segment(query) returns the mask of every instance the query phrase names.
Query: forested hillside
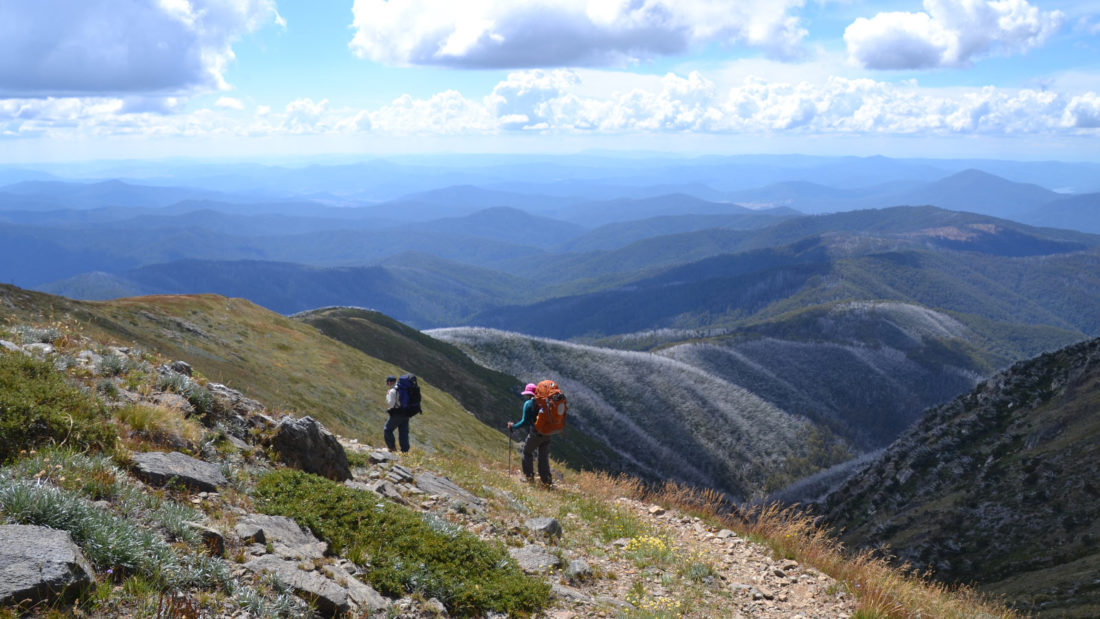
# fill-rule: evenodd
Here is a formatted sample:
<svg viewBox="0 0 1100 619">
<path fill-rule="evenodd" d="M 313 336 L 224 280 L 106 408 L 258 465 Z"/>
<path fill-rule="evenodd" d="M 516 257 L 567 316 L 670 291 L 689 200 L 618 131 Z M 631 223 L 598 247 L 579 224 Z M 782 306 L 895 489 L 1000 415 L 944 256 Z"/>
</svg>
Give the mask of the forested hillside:
<svg viewBox="0 0 1100 619">
<path fill-rule="evenodd" d="M 672 479 L 688 484 L 719 489 L 743 501 L 846 458 L 850 452 L 828 429 L 782 410 L 737 385 L 682 362 L 648 353 L 610 350 L 484 329 L 457 328 L 428 331 L 430 335 L 456 345 L 484 366 L 533 381 L 549 378 L 557 381 L 569 399 L 568 431 L 554 443 L 569 442 L 575 434 L 596 440 L 617 455 L 620 469 L 649 480 Z"/>
</svg>

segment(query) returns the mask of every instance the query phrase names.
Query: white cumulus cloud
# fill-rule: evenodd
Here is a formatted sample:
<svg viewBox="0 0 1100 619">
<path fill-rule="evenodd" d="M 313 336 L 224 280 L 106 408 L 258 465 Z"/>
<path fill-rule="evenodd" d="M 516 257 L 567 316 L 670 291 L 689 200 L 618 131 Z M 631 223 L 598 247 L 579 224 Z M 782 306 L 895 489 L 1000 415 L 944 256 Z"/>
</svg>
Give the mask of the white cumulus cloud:
<svg viewBox="0 0 1100 619">
<path fill-rule="evenodd" d="M 920 69 L 966 65 L 975 59 L 998 53 L 1008 55 L 1024 52 L 1042 44 L 1061 27 L 1065 17 L 1060 11 L 1042 11 L 1025 0 L 923 0 L 924 12 L 884 12 L 869 18 L 859 18 L 845 29 L 844 38 L 850 58 L 863 67 L 873 69 Z"/>
<path fill-rule="evenodd" d="M 238 99 L 230 97 L 220 97 L 215 104 L 215 106 L 221 108 L 237 110 L 239 111 L 244 109 L 244 104 Z"/>
<path fill-rule="evenodd" d="M 192 137 L 213 136 L 258 137 L 310 135 L 315 136 L 501 136 L 518 132 L 556 136 L 590 136 L 696 134 L 768 137 L 955 136 L 1100 136 L 1100 96 L 1094 91 L 1062 92 L 1046 89 L 1001 89 L 996 87 L 947 89 L 923 88 L 912 80 L 899 83 L 835 77 L 816 83 L 747 78 L 737 84 L 719 85 L 698 71 L 682 75 L 671 73 L 657 80 L 639 79 L 633 87 L 594 95 L 576 71 L 561 69 L 514 71 L 482 96 L 470 97 L 451 89 L 421 98 L 406 94 L 381 107 L 339 107 L 325 99 L 299 98 L 279 108 L 258 105 L 251 115 L 221 101 L 206 109 L 164 111 L 174 100 L 165 98 L 139 105 L 130 97 L 89 97 L 0 99 L 0 142 L 6 138 L 71 139 L 124 136 Z M 599 72 L 588 71 L 584 79 L 599 79 Z"/>
<path fill-rule="evenodd" d="M 1073 98 L 1066 107 L 1063 119 L 1063 124 L 1069 127 L 1088 129 L 1100 129 L 1100 97 L 1095 93 L 1090 92 Z"/>
<path fill-rule="evenodd" d="M 491 132 L 495 128 L 495 124 L 487 106 L 464 97 L 457 91 L 449 90 L 438 93 L 427 99 L 417 99 L 407 94 L 400 97 L 370 115 L 370 123 L 373 130 L 400 135 L 411 134 L 454 135 Z"/>
<path fill-rule="evenodd" d="M 233 56 L 231 45 L 238 37 L 267 23 L 282 23 L 272 0 L 167 0 L 134 2 L 125 0 L 16 0 L 0 2 L 0 97 L 22 97 L 84 95 L 166 94 L 227 87 L 222 76 Z"/>
<path fill-rule="evenodd" d="M 546 68 L 576 66 L 616 66 L 659 56 L 681 53 L 694 46 L 712 43 L 760 48 L 775 57 L 788 58 L 801 55 L 801 43 L 807 33 L 791 10 L 801 7 L 805 0 L 742 0 L 736 3 L 722 0 L 465 0 L 355 0 L 353 9 L 355 34 L 350 46 L 359 56 L 383 63 L 399 65 L 433 65 L 473 68 Z"/>
<path fill-rule="evenodd" d="M 551 71 L 534 70 L 509 74 L 505 81 L 498 83 L 485 101 L 488 111 L 498 118 L 502 127 L 510 129 L 522 129 L 544 126 L 555 115 L 550 103 L 566 94 L 571 87 L 579 83 L 579 78 L 575 72 L 563 68 Z"/>
<path fill-rule="evenodd" d="M 313 133 L 322 129 L 326 119 L 326 114 L 329 103 L 327 99 L 316 102 L 309 98 L 301 98 L 293 101 L 286 106 L 283 128 L 291 133 Z"/>
</svg>

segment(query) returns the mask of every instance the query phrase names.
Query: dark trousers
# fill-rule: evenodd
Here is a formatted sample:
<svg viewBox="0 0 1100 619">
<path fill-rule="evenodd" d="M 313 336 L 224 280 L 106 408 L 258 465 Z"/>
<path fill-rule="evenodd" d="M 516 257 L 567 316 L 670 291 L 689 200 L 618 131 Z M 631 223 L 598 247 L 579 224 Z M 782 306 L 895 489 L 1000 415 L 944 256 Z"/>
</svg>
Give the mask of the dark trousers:
<svg viewBox="0 0 1100 619">
<path fill-rule="evenodd" d="M 524 474 L 529 480 L 534 478 L 533 461 L 535 452 L 538 452 L 538 471 L 540 479 L 543 483 L 548 485 L 552 483 L 549 462 L 549 450 L 550 436 L 539 434 L 532 429 L 524 443 L 521 465 Z"/>
<path fill-rule="evenodd" d="M 394 430 L 398 429 L 398 435 L 402 452 L 408 452 L 410 448 L 409 431 L 409 425 L 410 417 L 406 415 L 398 413 L 390 413 L 389 418 L 384 427 L 383 432 L 386 445 L 389 450 L 395 450 L 395 443 Z"/>
</svg>

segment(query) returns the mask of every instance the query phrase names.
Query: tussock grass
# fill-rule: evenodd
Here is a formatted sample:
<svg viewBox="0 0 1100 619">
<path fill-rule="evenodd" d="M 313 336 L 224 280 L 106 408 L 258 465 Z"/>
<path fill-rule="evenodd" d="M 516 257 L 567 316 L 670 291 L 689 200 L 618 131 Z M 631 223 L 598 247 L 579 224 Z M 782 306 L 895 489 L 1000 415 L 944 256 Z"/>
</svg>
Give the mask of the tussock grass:
<svg viewBox="0 0 1100 619">
<path fill-rule="evenodd" d="M 119 376 L 127 373 L 130 367 L 129 360 L 122 356 L 111 353 L 103 356 L 97 365 L 97 370 L 99 374 L 110 377 Z"/>
<path fill-rule="evenodd" d="M 103 455 L 88 455 L 65 449 L 25 450 L 20 458 L 4 469 L 13 478 L 51 483 L 66 491 L 73 492 L 90 500 L 109 500 L 114 498 L 121 485 L 118 480 L 119 471 L 111 459 Z"/>
<path fill-rule="evenodd" d="M 182 411 L 158 405 L 142 404 L 129 404 L 115 411 L 115 418 L 123 423 L 153 444 L 162 445 L 176 445 L 182 442 L 194 444 L 201 440 L 203 432 L 201 425 L 195 420 L 186 418 Z"/>
</svg>

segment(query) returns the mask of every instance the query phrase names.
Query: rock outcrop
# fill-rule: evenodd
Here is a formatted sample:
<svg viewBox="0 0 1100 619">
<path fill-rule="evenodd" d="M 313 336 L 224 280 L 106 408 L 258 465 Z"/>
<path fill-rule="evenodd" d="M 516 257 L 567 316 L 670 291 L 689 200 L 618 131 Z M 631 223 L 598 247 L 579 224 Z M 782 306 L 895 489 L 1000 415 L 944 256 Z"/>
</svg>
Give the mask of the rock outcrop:
<svg viewBox="0 0 1100 619">
<path fill-rule="evenodd" d="M 260 544 L 271 544 L 274 553 L 287 559 L 306 559 L 321 558 L 327 550 L 327 544 L 301 528 L 292 518 L 259 514 L 251 514 L 239 520 L 235 530 L 236 535 L 244 541 Z"/>
<path fill-rule="evenodd" d="M 136 454 L 132 457 L 135 464 L 134 474 L 148 483 L 163 486 L 174 480 L 196 491 L 215 492 L 219 486 L 223 486 L 228 483 L 217 465 L 199 460 L 178 452 L 149 452 Z"/>
<path fill-rule="evenodd" d="M 319 422 L 311 417 L 295 418 L 287 416 L 281 420 L 275 430 L 275 434 L 270 443 L 284 463 L 292 467 L 337 481 L 344 481 L 352 478 L 346 454 L 336 437 Z"/>
<path fill-rule="evenodd" d="M 290 560 L 273 555 L 264 555 L 245 564 L 246 568 L 254 572 L 271 574 L 290 587 L 301 597 L 314 604 L 324 616 L 342 615 L 349 610 L 348 591 L 338 585 L 330 579 L 313 570 L 308 571 L 300 569 L 298 561 Z"/>
<path fill-rule="evenodd" d="M 32 604 L 44 600 L 64 599 L 77 594 L 95 581 L 93 570 L 67 532 L 39 526 L 23 525 L 1 525 L 0 530 L 0 606 L 27 602 Z"/>
</svg>

